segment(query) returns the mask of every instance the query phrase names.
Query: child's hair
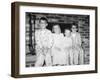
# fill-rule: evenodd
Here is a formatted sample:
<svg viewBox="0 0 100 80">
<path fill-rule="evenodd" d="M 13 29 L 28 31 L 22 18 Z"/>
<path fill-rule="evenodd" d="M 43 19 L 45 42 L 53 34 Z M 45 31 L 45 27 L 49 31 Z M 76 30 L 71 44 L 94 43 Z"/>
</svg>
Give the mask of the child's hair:
<svg viewBox="0 0 100 80">
<path fill-rule="evenodd" d="M 60 30 L 61 33 L 61 29 L 59 24 L 54 24 L 52 28 L 52 33 L 54 33 L 54 26 L 58 26 Z"/>
<path fill-rule="evenodd" d="M 65 27 L 64 32 L 67 30 L 72 31 L 68 28 L 66 28 Z"/>
<path fill-rule="evenodd" d="M 48 21 L 46 17 L 41 17 L 39 20 L 39 24 L 41 20 L 43 20 L 47 22 L 48 24 Z"/>
<path fill-rule="evenodd" d="M 72 26 L 76 26 L 77 31 L 78 33 L 78 24 L 74 23 L 73 22 Z M 71 28 L 72 28 L 72 27 L 71 26 Z"/>
<path fill-rule="evenodd" d="M 68 28 L 66 28 L 64 29 L 64 33 L 63 33 L 65 37 L 65 31 L 68 30 L 71 32 L 72 31 Z"/>
</svg>

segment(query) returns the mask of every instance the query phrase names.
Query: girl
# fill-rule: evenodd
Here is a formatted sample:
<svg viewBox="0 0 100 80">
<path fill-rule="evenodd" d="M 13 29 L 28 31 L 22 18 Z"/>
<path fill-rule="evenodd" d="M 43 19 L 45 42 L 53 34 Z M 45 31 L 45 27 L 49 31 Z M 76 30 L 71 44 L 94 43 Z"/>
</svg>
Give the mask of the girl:
<svg viewBox="0 0 100 80">
<path fill-rule="evenodd" d="M 73 47 L 74 51 L 73 49 L 74 55 L 74 64 L 77 64 L 75 65 L 79 64 L 83 64 L 84 62 L 84 53 L 81 45 L 82 41 L 81 43 L 81 37 L 79 33 L 77 31 L 77 26 L 76 25 L 72 25 L 71 31 L 72 30 L 71 34 L 73 41 Z"/>
<path fill-rule="evenodd" d="M 66 63 L 66 54 L 64 52 L 62 48 L 62 44 L 64 36 L 63 35 L 61 32 L 60 26 L 58 25 L 54 25 L 53 28 L 53 34 L 54 32 L 53 37 L 54 43 L 52 49 L 52 54 L 53 66 L 61 65 L 65 65 Z"/>
<path fill-rule="evenodd" d="M 63 44 L 64 50 L 66 54 L 66 65 L 70 65 L 68 64 L 72 65 L 73 63 L 73 55 L 72 44 L 71 31 L 69 29 L 65 29 L 65 34 L 64 32 L 65 36 L 63 40 Z"/>
</svg>

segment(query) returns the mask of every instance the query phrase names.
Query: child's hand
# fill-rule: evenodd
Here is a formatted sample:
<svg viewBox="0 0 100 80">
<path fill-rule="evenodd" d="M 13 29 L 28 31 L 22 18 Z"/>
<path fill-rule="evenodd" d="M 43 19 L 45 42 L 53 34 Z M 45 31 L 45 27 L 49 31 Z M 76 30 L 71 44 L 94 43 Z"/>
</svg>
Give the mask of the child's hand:
<svg viewBox="0 0 100 80">
<path fill-rule="evenodd" d="M 42 49 L 44 55 L 46 55 L 48 53 L 49 49 L 50 48 L 44 47 Z"/>
</svg>

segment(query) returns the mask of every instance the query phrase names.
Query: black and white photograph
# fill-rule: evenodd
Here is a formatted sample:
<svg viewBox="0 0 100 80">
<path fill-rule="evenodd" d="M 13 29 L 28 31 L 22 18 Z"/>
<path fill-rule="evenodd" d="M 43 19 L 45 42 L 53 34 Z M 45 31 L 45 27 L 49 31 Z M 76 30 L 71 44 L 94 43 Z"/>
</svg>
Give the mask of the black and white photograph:
<svg viewBox="0 0 100 80">
<path fill-rule="evenodd" d="M 56 66 L 61 66 L 80 65 L 84 65 L 89 64 L 90 60 L 90 50 L 89 52 L 90 45 L 89 47 L 90 39 L 89 35 L 90 33 L 90 16 L 88 15 L 80 15 L 74 14 L 76 15 L 70 14 L 58 14 L 42 13 L 38 13 L 26 12 L 25 15 L 26 22 L 25 27 L 26 31 L 25 35 L 26 51 L 26 67 L 35 67 Z"/>
<path fill-rule="evenodd" d="M 12 61 L 12 76 L 15 77 L 33 77 L 48 76 L 63 75 L 78 74 L 93 73 L 97 73 L 97 7 L 93 6 L 88 6 L 68 5 L 47 4 L 38 3 L 16 2 L 12 4 Z"/>
</svg>

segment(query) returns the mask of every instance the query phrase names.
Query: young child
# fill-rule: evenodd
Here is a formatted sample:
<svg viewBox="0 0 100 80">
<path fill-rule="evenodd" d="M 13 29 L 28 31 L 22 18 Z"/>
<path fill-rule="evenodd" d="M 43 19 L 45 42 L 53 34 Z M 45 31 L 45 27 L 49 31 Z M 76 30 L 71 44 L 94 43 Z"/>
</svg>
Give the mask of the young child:
<svg viewBox="0 0 100 80">
<path fill-rule="evenodd" d="M 45 61 L 45 66 L 51 66 L 52 65 L 51 58 L 51 49 L 53 44 L 53 40 L 51 31 L 47 29 L 46 28 L 48 24 L 48 22 L 46 18 L 42 17 L 42 19 L 41 17 L 39 21 L 40 25 L 40 30 L 39 30 L 35 32 L 36 44 L 36 51 L 37 59 L 35 65 L 36 66 L 43 66 L 43 65 Z"/>
<path fill-rule="evenodd" d="M 65 33 L 64 31 L 65 36 L 63 40 L 63 44 L 64 50 L 66 54 L 66 65 L 73 65 L 73 55 L 72 42 L 71 31 L 69 29 L 65 29 Z"/>
<path fill-rule="evenodd" d="M 61 32 L 60 26 L 57 24 L 53 26 L 53 35 L 54 43 L 52 49 L 52 54 L 53 66 L 62 66 L 66 64 L 66 55 L 63 50 L 62 47 L 63 38 L 64 38 L 63 34 Z"/>
<path fill-rule="evenodd" d="M 76 25 L 72 25 L 71 31 L 72 30 L 71 34 L 73 41 L 73 47 L 74 51 L 73 49 L 74 55 L 74 64 L 78 65 L 79 64 L 83 64 L 84 62 L 84 54 L 81 44 L 82 43 L 80 34 L 77 32 L 77 26 Z"/>
</svg>

